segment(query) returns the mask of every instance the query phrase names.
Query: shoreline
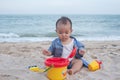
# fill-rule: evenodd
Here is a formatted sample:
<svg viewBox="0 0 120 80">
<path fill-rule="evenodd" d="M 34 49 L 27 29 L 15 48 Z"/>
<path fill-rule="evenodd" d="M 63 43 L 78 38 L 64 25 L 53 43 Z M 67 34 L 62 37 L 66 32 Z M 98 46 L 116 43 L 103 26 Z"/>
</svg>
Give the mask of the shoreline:
<svg viewBox="0 0 120 80">
<path fill-rule="evenodd" d="M 42 67 L 45 67 L 44 62 L 45 59 L 49 57 L 44 56 L 41 51 L 44 47 L 46 49 L 50 46 L 51 42 L 52 41 L 43 41 L 41 42 L 0 42 L 0 64 L 2 64 L 0 67 L 0 79 L 3 80 L 40 80 L 48 80 L 46 76 L 45 77 L 46 73 L 37 73 L 29 71 L 28 66 L 35 65 Z M 93 72 L 89 71 L 87 68 L 83 67 L 80 72 L 79 72 L 74 75 L 70 76 L 68 74 L 68 80 L 105 80 L 119 80 L 120 78 L 120 66 L 119 68 L 120 64 L 119 62 L 120 56 L 120 40 L 116 41 L 80 41 L 85 45 L 86 49 L 86 53 L 84 56 L 85 59 L 89 61 L 97 59 L 97 60 L 101 60 L 103 64 L 102 63 L 103 67 L 101 69 Z"/>
<path fill-rule="evenodd" d="M 51 41 L 41 41 L 39 42 L 0 42 L 0 49 L 0 53 L 2 53 L 1 51 L 3 51 L 3 52 L 7 50 L 6 49 L 6 48 L 15 52 L 14 50 L 16 50 L 16 49 L 20 52 L 27 52 L 25 53 L 30 52 L 30 54 L 33 50 L 33 52 L 37 51 L 41 51 L 42 48 L 48 49 L 49 45 L 50 47 Z M 104 48 L 105 49 L 115 49 L 120 48 L 119 45 L 120 47 L 120 40 L 116 41 L 81 41 L 81 44 L 82 42 L 85 46 L 87 52 L 89 50 L 97 52 L 98 53 L 104 52 Z M 93 49 L 96 49 L 101 50 L 102 48 L 103 51 L 97 51 Z M 8 52 L 4 52 L 6 53 Z M 20 50 L 21 49 L 23 50 Z"/>
</svg>

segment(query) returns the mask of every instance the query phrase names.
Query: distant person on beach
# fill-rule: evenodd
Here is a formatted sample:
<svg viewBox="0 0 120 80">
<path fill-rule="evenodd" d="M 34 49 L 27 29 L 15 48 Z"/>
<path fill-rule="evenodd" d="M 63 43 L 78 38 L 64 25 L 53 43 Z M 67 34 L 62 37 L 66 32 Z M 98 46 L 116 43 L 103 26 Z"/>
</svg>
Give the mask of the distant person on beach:
<svg viewBox="0 0 120 80">
<path fill-rule="evenodd" d="M 61 17 L 61 18 L 57 20 L 56 25 L 56 30 L 55 30 L 58 36 L 58 38 L 57 38 L 54 40 L 53 40 L 51 45 L 50 46 L 48 50 L 43 49 L 45 50 L 43 50 L 43 54 L 48 56 L 53 55 L 53 57 L 60 57 L 67 58 L 69 56 L 75 46 L 77 49 L 76 54 L 71 60 L 69 66 L 68 64 L 68 69 L 67 71 L 69 75 L 75 74 L 76 72 L 80 71 L 80 70 L 83 65 L 83 63 L 81 59 L 85 53 L 84 49 L 84 45 L 78 41 L 77 41 L 75 37 L 71 36 L 72 30 L 73 32 L 72 28 L 72 24 L 71 20 L 67 17 Z"/>
</svg>

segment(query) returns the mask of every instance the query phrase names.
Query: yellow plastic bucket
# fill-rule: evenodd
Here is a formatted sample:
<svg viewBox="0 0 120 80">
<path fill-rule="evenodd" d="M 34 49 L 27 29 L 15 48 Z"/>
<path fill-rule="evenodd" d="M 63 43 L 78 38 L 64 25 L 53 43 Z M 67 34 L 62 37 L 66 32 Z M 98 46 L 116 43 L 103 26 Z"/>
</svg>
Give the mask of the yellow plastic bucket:
<svg viewBox="0 0 120 80">
<path fill-rule="evenodd" d="M 88 69 L 91 71 L 94 71 L 100 69 L 100 64 L 102 63 L 96 60 L 94 60 L 88 65 Z"/>
<path fill-rule="evenodd" d="M 66 77 L 67 71 L 67 67 L 69 63 L 69 60 L 64 58 L 52 57 L 54 58 L 49 58 L 45 60 L 45 65 L 48 67 L 50 67 L 52 68 L 48 70 L 47 73 L 47 77 L 51 80 L 64 80 Z M 51 67 L 51 66 L 52 66 L 53 67 Z"/>
</svg>

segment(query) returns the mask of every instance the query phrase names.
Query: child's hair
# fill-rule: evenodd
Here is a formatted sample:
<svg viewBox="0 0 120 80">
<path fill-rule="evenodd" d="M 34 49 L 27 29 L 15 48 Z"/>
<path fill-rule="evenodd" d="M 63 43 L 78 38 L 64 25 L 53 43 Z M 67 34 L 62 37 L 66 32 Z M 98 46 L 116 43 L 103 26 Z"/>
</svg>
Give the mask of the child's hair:
<svg viewBox="0 0 120 80">
<path fill-rule="evenodd" d="M 67 17 L 63 16 L 57 20 L 56 25 L 56 29 L 59 22 L 60 23 L 66 25 L 68 21 L 70 24 L 72 30 L 72 23 L 70 19 Z"/>
</svg>

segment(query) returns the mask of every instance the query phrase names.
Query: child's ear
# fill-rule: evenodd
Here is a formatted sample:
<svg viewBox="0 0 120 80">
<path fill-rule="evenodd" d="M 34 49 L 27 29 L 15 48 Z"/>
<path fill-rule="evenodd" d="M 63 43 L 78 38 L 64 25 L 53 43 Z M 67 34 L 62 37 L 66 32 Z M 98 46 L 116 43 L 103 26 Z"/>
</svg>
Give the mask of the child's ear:
<svg viewBox="0 0 120 80">
<path fill-rule="evenodd" d="M 57 32 L 57 30 L 54 31 Z"/>
<path fill-rule="evenodd" d="M 71 29 L 71 32 L 73 32 L 73 29 Z"/>
</svg>

